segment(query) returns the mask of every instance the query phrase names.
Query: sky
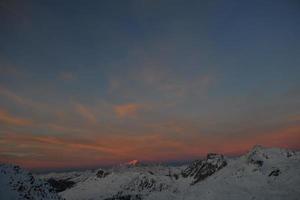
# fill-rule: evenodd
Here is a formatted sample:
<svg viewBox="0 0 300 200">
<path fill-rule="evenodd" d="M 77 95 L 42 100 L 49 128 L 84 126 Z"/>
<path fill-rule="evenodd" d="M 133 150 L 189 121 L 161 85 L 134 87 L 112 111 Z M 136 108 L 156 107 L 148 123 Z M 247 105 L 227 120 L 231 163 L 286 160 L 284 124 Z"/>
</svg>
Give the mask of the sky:
<svg viewBox="0 0 300 200">
<path fill-rule="evenodd" d="M 295 149 L 300 149 L 300 3 L 296 0 L 249 1 L 241 0 L 202 0 L 135 0 L 109 1 L 101 0 L 82 1 L 44 0 L 40 1 L 0 0 L 0 162 L 17 164 L 30 169 L 60 169 L 112 165 L 135 159 L 147 162 L 168 162 L 199 158 L 210 151 L 230 155 L 239 155 L 257 144 Z"/>
</svg>

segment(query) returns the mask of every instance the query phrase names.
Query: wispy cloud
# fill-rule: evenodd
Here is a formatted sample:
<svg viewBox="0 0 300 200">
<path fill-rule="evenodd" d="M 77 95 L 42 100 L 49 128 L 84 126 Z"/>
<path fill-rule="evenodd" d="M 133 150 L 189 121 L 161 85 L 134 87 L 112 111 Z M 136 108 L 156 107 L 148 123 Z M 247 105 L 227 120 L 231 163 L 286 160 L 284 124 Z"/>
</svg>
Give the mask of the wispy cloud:
<svg viewBox="0 0 300 200">
<path fill-rule="evenodd" d="M 90 164 L 102 164 L 115 163 L 134 158 L 144 160 L 152 161 L 196 158 L 204 155 L 209 152 L 218 152 L 228 154 L 238 154 L 250 149 L 254 144 L 261 144 L 267 146 L 274 146 L 299 148 L 300 130 L 300 125 L 287 126 L 264 132 L 258 131 L 248 136 L 239 136 L 233 137 L 229 135 L 200 134 L 199 130 L 189 128 L 193 125 L 178 122 L 177 125 L 172 123 L 160 124 L 161 128 L 157 127 L 149 127 L 149 131 L 129 134 L 103 134 L 98 133 L 74 136 L 65 135 L 55 136 L 43 135 L 9 133 L 0 135 L 0 152 L 13 152 L 13 154 L 0 155 L 0 160 L 6 159 L 10 158 L 12 162 L 21 162 L 28 167 L 34 167 L 43 163 L 47 162 L 49 167 L 54 167 L 59 165 L 66 167 L 72 164 L 82 167 L 82 164 L 78 164 L 78 160 L 82 160 Z M 37 161 L 36 152 L 40 154 L 45 155 L 37 159 L 47 158 L 47 161 L 33 163 L 28 161 Z M 22 156 L 16 156 L 26 152 L 26 161 L 22 160 Z M 164 134 L 167 132 L 172 132 L 176 134 Z M 57 153 L 62 156 L 57 158 Z"/>
<path fill-rule="evenodd" d="M 136 117 L 138 113 L 138 111 L 143 107 L 140 104 L 130 103 L 126 104 L 116 105 L 114 107 L 114 110 L 117 116 L 121 118 L 130 117 Z"/>
<path fill-rule="evenodd" d="M 13 157 L 23 157 L 32 158 L 34 156 L 41 156 L 41 154 L 33 153 L 16 152 L 11 151 L 13 152 L 1 152 L 0 155 L 4 156 Z"/>
<path fill-rule="evenodd" d="M 17 126 L 28 126 L 32 124 L 32 121 L 27 119 L 17 117 L 13 116 L 9 113 L 3 109 L 0 109 L 0 123 L 1 123 Z"/>
<path fill-rule="evenodd" d="M 51 111 L 51 109 L 49 105 L 44 103 L 38 102 L 26 97 L 22 96 L 11 90 L 7 88 L 0 85 L 0 96 L 2 96 L 10 100 L 16 104 L 20 106 L 27 107 L 40 111 Z"/>
<path fill-rule="evenodd" d="M 151 88 L 155 89 L 163 93 L 169 94 L 178 97 L 182 97 L 187 95 L 199 93 L 201 94 L 212 85 L 215 81 L 215 77 L 209 74 L 190 75 L 186 77 L 180 74 L 175 74 L 174 72 L 161 68 L 144 68 L 138 71 L 138 76 L 135 78 L 140 82 Z"/>
<path fill-rule="evenodd" d="M 149 104 L 158 103 L 156 102 L 163 103 L 162 102 L 175 105 L 176 103 L 185 101 L 193 99 L 194 100 L 201 98 L 206 95 L 207 91 L 216 83 L 216 78 L 213 74 L 207 73 L 208 74 L 203 74 L 183 75 L 164 68 L 154 67 L 142 67 L 133 70 L 129 72 L 125 72 L 120 75 L 113 74 L 115 75 L 111 78 L 109 82 L 109 94 L 114 97 L 121 97 L 125 99 L 130 101 L 137 100 L 140 102 L 145 102 Z"/>
<path fill-rule="evenodd" d="M 14 76 L 19 75 L 19 72 L 15 66 L 6 64 L 0 63 L 0 73 L 1 75 L 10 76 Z"/>
<path fill-rule="evenodd" d="M 28 100 L 19 96 L 10 90 L 4 87 L 3 88 L 0 84 L 0 95 L 5 96 L 7 98 L 8 98 L 13 101 L 19 104 L 30 104 L 32 103 Z"/>
<path fill-rule="evenodd" d="M 58 77 L 59 77 L 59 79 L 66 81 L 75 80 L 76 78 L 75 74 L 71 72 L 61 72 Z"/>
<path fill-rule="evenodd" d="M 293 122 L 300 122 L 300 114 L 296 115 L 292 115 L 288 117 L 288 121 Z"/>
<path fill-rule="evenodd" d="M 97 120 L 93 112 L 87 107 L 81 104 L 77 103 L 76 102 L 75 107 L 76 111 L 84 118 L 88 121 L 92 123 L 95 123 Z"/>
<path fill-rule="evenodd" d="M 87 130 L 85 129 L 76 128 L 65 125 L 56 124 L 52 123 L 47 123 L 49 124 L 42 124 L 42 127 L 47 127 L 45 128 L 50 129 L 56 132 L 67 133 L 83 133 Z"/>
</svg>

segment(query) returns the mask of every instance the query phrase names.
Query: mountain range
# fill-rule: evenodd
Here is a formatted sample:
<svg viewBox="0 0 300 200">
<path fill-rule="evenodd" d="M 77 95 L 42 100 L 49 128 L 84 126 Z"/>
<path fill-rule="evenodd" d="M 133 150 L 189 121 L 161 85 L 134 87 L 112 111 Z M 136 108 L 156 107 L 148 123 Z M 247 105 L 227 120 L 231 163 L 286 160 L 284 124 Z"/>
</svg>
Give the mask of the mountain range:
<svg viewBox="0 0 300 200">
<path fill-rule="evenodd" d="M 267 148 L 257 145 L 244 155 L 234 158 L 230 158 L 223 155 L 210 153 L 206 157 L 192 162 L 186 165 L 176 166 L 172 166 L 149 164 L 144 164 L 136 160 L 131 161 L 125 164 L 106 169 L 91 170 L 60 173 L 33 174 L 24 170 L 17 166 L 6 164 L 0 164 L 0 200 L 31 199 L 102 200 L 179 200 L 193 200 L 197 199 L 206 200 L 227 200 L 242 199 L 246 200 L 263 199 L 277 200 L 281 199 L 300 200 L 300 152 L 279 148 Z"/>
</svg>

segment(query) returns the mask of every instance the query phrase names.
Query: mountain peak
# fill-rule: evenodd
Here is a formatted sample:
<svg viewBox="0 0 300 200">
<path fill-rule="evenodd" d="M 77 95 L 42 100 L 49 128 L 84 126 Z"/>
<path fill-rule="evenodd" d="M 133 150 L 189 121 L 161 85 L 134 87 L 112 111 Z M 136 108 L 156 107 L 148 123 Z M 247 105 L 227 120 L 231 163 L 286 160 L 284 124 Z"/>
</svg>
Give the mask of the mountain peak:
<svg viewBox="0 0 300 200">
<path fill-rule="evenodd" d="M 202 180 L 203 180 L 212 175 L 216 172 L 220 170 L 227 165 L 227 162 L 223 155 L 219 154 L 211 153 L 207 154 L 207 155 L 206 159 L 197 160 L 195 161 L 184 170 L 182 172 L 183 177 L 193 177 L 194 181 L 191 183 L 194 184 Z"/>
<path fill-rule="evenodd" d="M 133 160 L 132 160 L 126 163 L 125 164 L 125 165 L 130 166 L 136 166 L 140 164 L 139 160 L 135 160 L 137 159 Z"/>
</svg>

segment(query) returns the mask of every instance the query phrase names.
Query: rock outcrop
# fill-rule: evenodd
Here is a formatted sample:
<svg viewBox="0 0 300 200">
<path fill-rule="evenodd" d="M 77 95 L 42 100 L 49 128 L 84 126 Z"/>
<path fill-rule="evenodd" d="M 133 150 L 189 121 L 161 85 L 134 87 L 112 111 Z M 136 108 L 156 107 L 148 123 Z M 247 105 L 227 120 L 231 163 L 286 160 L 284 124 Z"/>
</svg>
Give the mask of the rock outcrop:
<svg viewBox="0 0 300 200">
<path fill-rule="evenodd" d="M 193 184 L 194 184 L 205 179 L 221 169 L 227 165 L 227 161 L 225 159 L 223 155 L 216 154 L 212 154 L 212 153 L 207 155 L 206 159 L 201 160 L 197 160 L 195 161 L 189 166 L 184 170 L 182 172 L 182 176 L 185 177 L 191 177 L 194 179 L 192 183 Z"/>
</svg>

